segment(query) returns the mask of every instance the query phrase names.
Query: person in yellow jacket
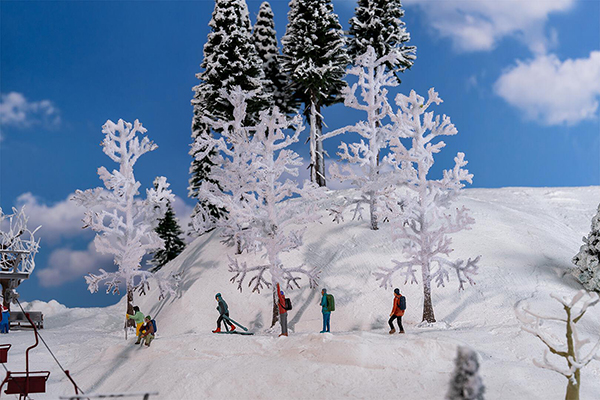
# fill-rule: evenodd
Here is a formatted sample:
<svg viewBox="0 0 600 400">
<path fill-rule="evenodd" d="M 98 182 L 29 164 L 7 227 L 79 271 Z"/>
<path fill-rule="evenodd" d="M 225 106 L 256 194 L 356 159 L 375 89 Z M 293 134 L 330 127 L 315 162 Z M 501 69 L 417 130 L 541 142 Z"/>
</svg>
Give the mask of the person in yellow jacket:
<svg viewBox="0 0 600 400">
<path fill-rule="evenodd" d="M 144 315 L 140 310 L 138 306 L 134 306 L 133 308 L 134 312 L 134 315 L 126 314 L 126 318 L 134 320 L 136 324 L 136 336 L 139 336 L 139 332 L 140 328 L 144 322 Z"/>
</svg>

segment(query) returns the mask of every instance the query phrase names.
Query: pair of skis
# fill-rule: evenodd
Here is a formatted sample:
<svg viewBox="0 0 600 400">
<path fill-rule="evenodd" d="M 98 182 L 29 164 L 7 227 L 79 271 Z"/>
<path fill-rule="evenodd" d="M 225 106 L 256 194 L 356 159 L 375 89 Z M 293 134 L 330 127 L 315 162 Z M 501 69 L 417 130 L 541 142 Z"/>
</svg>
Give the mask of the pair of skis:
<svg viewBox="0 0 600 400">
<path fill-rule="evenodd" d="M 238 331 L 226 331 L 218 332 L 216 333 L 226 334 L 230 334 L 249 335 L 253 335 L 253 332 L 248 332 L 248 329 L 242 325 L 225 315 L 222 315 L 223 319 L 228 322 L 242 329 L 243 329 L 244 332 Z"/>
</svg>

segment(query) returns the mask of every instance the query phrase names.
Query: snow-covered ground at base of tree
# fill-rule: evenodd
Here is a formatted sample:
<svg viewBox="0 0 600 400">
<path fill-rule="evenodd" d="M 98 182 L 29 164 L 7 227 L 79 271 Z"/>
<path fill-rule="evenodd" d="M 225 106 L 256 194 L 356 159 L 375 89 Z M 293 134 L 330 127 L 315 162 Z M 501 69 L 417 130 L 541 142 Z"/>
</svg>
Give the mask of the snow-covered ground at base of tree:
<svg viewBox="0 0 600 400">
<path fill-rule="evenodd" d="M 437 324 L 419 329 L 422 312 L 422 286 L 404 285 L 398 276 L 394 283 L 406 295 L 408 307 L 403 323 L 407 334 L 388 335 L 387 319 L 392 307 L 393 290 L 380 288 L 371 273 L 377 267 L 390 265 L 392 259 L 402 260 L 401 242 L 392 242 L 387 223 L 378 231 L 370 231 L 368 220 L 333 223 L 327 218 L 309 227 L 301 250 L 283 255 L 285 265 L 304 264 L 322 266 L 322 284 L 337 300 L 331 319 L 332 334 L 321 334 L 321 313 L 318 304 L 320 289 L 303 288 L 285 292 L 294 304 L 288 318 L 291 336 L 278 338 L 279 328 L 271 329 L 271 292 L 251 293 L 245 288 L 241 294 L 231 282 L 227 264 L 235 249 L 222 245 L 216 231 L 198 238 L 175 260 L 165 267 L 169 271 L 182 272 L 183 280 L 177 297 L 159 301 L 156 287 L 147 296 L 136 299 L 143 312 L 156 318 L 159 335 L 150 348 L 135 346 L 132 336 L 126 343 L 123 330 L 125 302 L 106 308 L 67 308 L 55 302 L 31 302 L 31 308 L 45 313 L 44 339 L 84 391 L 100 393 L 158 391 L 160 399 L 201 399 L 224 398 L 263 399 L 281 398 L 294 399 L 375 399 L 392 397 L 406 399 L 443 399 L 448 389 L 458 345 L 468 345 L 479 353 L 486 399 L 563 399 L 568 381 L 559 374 L 533 366 L 532 359 L 542 357 L 544 344 L 521 329 L 513 308 L 523 299 L 532 310 L 563 317 L 564 310 L 549 294 L 573 295 L 581 287 L 567 272 L 596 211 L 600 196 L 600 187 L 575 188 L 514 188 L 465 190 L 455 205 L 468 207 L 476 221 L 473 229 L 453 235 L 453 259 L 482 255 L 477 284 L 459 293 L 454 279 L 444 288 L 432 288 Z M 51 370 L 47 394 L 32 395 L 32 399 L 54 399 L 74 392 L 72 387 L 41 343 L 30 355 L 32 370 Z M 230 306 L 231 317 L 256 332 L 254 336 L 212 334 L 217 316 L 215 295 L 219 291 Z M 15 371 L 24 369 L 25 349 L 34 342 L 32 331 L 23 330 L 0 336 L 1 343 L 12 343 L 7 369 Z M 600 399 L 600 361 L 592 361 L 582 372 L 581 399 Z M 596 338 L 600 335 L 600 305 L 590 309 L 579 324 L 582 336 Z M 244 255 L 242 261 L 260 261 L 260 257 Z M 564 337 L 564 327 L 556 327 L 557 337 Z M 331 192 L 332 200 L 342 193 Z"/>
</svg>

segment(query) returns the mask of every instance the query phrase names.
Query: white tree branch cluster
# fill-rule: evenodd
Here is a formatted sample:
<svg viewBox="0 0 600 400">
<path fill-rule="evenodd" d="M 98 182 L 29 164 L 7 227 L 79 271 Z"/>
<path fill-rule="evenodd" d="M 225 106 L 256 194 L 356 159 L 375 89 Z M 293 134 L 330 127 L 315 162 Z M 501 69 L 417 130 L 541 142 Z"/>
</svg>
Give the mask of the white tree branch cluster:
<svg viewBox="0 0 600 400">
<path fill-rule="evenodd" d="M 230 258 L 229 270 L 233 275 L 231 281 L 237 283 L 239 291 L 243 288 L 242 284 L 247 281 L 252 290 L 258 292 L 277 283 L 284 284 L 289 288 L 298 287 L 300 276 L 306 277 L 311 286 L 316 285 L 319 271 L 305 266 L 285 267 L 280 259 L 280 254 L 296 249 L 301 245 L 306 224 L 318 219 L 316 204 L 321 195 L 321 189 L 306 180 L 301 188 L 294 180 L 286 179 L 285 175 L 298 176 L 298 167 L 302 165 L 301 157 L 287 147 L 298 141 L 303 128 L 301 117 L 297 116 L 290 120 L 275 107 L 260 113 L 258 125 L 250 127 L 244 126 L 243 122 L 246 118 L 246 102 L 253 94 L 236 87 L 229 93 L 224 93 L 234 107 L 234 121 L 205 121 L 221 132 L 221 136 L 217 138 L 206 137 L 198 138 L 194 146 L 199 152 L 196 157 L 202 157 L 212 149 L 219 150 L 212 172 L 219 185 L 203 182 L 199 189 L 199 198 L 227 210 L 227 218 L 212 219 L 207 210 L 202 210 L 194 222 L 194 227 L 201 232 L 216 227 L 221 229 L 221 233 L 228 242 L 236 243 L 240 251 L 262 252 L 268 262 L 260 265 L 248 266 L 246 262 L 238 262 L 237 258 Z M 284 131 L 290 127 L 293 131 L 293 135 L 286 135 Z"/>
<path fill-rule="evenodd" d="M 5 214 L 0 207 L 0 249 L 10 251 L 0 253 L 0 268 L 4 271 L 12 270 L 13 272 L 32 273 L 35 268 L 35 256 L 38 252 L 40 239 L 36 239 L 35 235 L 41 227 L 40 225 L 32 231 L 28 227 L 28 217 L 25 212 L 25 206 L 19 210 L 13 207 L 12 214 Z"/>
<path fill-rule="evenodd" d="M 89 227 L 98 233 L 94 240 L 97 251 L 113 255 L 118 271 L 108 272 L 102 269 L 99 274 L 90 273 L 85 279 L 89 290 L 93 293 L 97 291 L 101 282 L 105 281 L 107 292 L 119 293 L 121 283 L 125 284 L 128 291 L 138 290 L 143 293 L 149 288 L 149 278 L 153 276 L 150 272 L 141 270 L 141 261 L 145 254 L 163 247 L 163 242 L 155 231 L 159 219 L 163 217 L 170 201 L 174 200 L 165 177 L 158 177 L 155 181 L 156 186 L 146 190 L 146 200 L 138 199 L 140 183 L 135 180 L 133 168 L 140 156 L 158 147 L 145 135 L 140 141 L 138 134 L 143 134 L 147 131 L 137 119 L 133 124 L 120 119 L 116 124 L 110 120 L 105 123 L 102 132 L 106 135 L 101 144 L 104 152 L 115 162 L 119 164 L 119 170 L 108 171 L 105 167 L 99 167 L 98 173 L 105 187 L 85 190 L 77 190 L 71 200 L 87 208 L 83 221 L 85 228 Z M 161 296 L 167 291 L 173 292 L 175 288 L 168 282 L 175 283 L 175 277 L 166 277 L 160 282 Z"/>
<path fill-rule="evenodd" d="M 592 346 L 589 338 L 582 339 L 576 325 L 589 308 L 599 303 L 600 299 L 598 293 L 581 290 L 571 299 L 551 293 L 551 297 L 560 303 L 565 311 L 566 317 L 545 316 L 532 311 L 525 306 L 516 308 L 516 314 L 522 325 L 522 330 L 530 333 L 538 338 L 546 347 L 541 361 L 537 360 L 533 361 L 536 366 L 554 371 L 566 377 L 574 385 L 578 385 L 577 378 L 577 371 L 583 368 L 595 359 L 600 361 L 600 336 Z M 562 338 L 566 337 L 566 342 L 555 335 L 552 328 L 557 324 L 564 325 L 566 332 L 561 334 Z M 549 353 L 564 358 L 566 366 L 559 366 L 548 358 Z M 555 324 L 547 324 L 551 321 Z"/>
<path fill-rule="evenodd" d="M 332 131 L 321 138 L 325 139 L 349 132 L 356 132 L 362 137 L 360 141 L 348 144 L 344 142 L 340 144 L 338 153 L 342 163 L 332 164 L 329 170 L 331 176 L 342 181 L 349 181 L 359 189 L 360 196 L 356 198 L 345 198 L 343 203 L 331 208 L 330 212 L 336 222 L 343 221 L 343 213 L 348 207 L 353 206 L 353 218 L 362 219 L 363 204 L 369 204 L 371 229 L 377 230 L 379 222 L 392 214 L 398 214 L 401 202 L 394 189 L 403 182 L 403 170 L 395 170 L 380 162 L 380 154 L 388 145 L 390 138 L 398 133 L 400 126 L 389 121 L 392 110 L 387 100 L 388 88 L 398 86 L 398 81 L 393 72 L 386 68 L 387 63 L 395 63 L 398 56 L 396 52 L 377 59 L 374 49 L 369 45 L 366 53 L 356 58 L 354 66 L 348 70 L 348 74 L 356 76 L 358 81 L 343 91 L 344 103 L 347 107 L 366 112 L 367 120 Z M 351 168 L 351 164 L 357 165 L 357 170 Z M 360 96 L 356 93 L 360 87 Z"/>
</svg>

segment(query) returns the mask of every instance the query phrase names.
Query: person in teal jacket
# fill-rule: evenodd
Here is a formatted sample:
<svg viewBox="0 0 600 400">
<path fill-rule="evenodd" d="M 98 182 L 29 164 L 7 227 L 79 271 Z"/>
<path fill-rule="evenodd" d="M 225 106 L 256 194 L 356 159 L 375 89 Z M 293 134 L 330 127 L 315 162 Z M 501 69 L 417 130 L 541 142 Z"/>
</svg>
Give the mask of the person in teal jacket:
<svg viewBox="0 0 600 400">
<path fill-rule="evenodd" d="M 133 309 L 134 311 L 134 315 L 126 314 L 126 318 L 128 319 L 132 319 L 136 324 L 136 336 L 139 336 L 139 330 L 142 325 L 144 321 L 145 316 L 144 315 L 140 310 L 138 306 L 134 306 Z"/>
<path fill-rule="evenodd" d="M 217 309 L 219 313 L 219 317 L 217 321 L 217 329 L 212 331 L 214 333 L 221 333 L 221 323 L 224 322 L 226 331 L 227 329 L 227 325 L 231 325 L 230 331 L 236 330 L 233 324 L 229 323 L 225 320 L 224 316 L 229 317 L 229 312 L 227 304 L 222 297 L 220 293 L 217 293 L 215 298 L 218 303 Z"/>
<path fill-rule="evenodd" d="M 327 298 L 327 291 L 324 287 L 321 292 L 322 296 L 321 302 L 320 304 L 322 308 L 323 320 L 323 327 L 322 331 L 319 332 L 321 333 L 330 332 L 330 317 L 331 313 L 328 309 Z"/>
</svg>

